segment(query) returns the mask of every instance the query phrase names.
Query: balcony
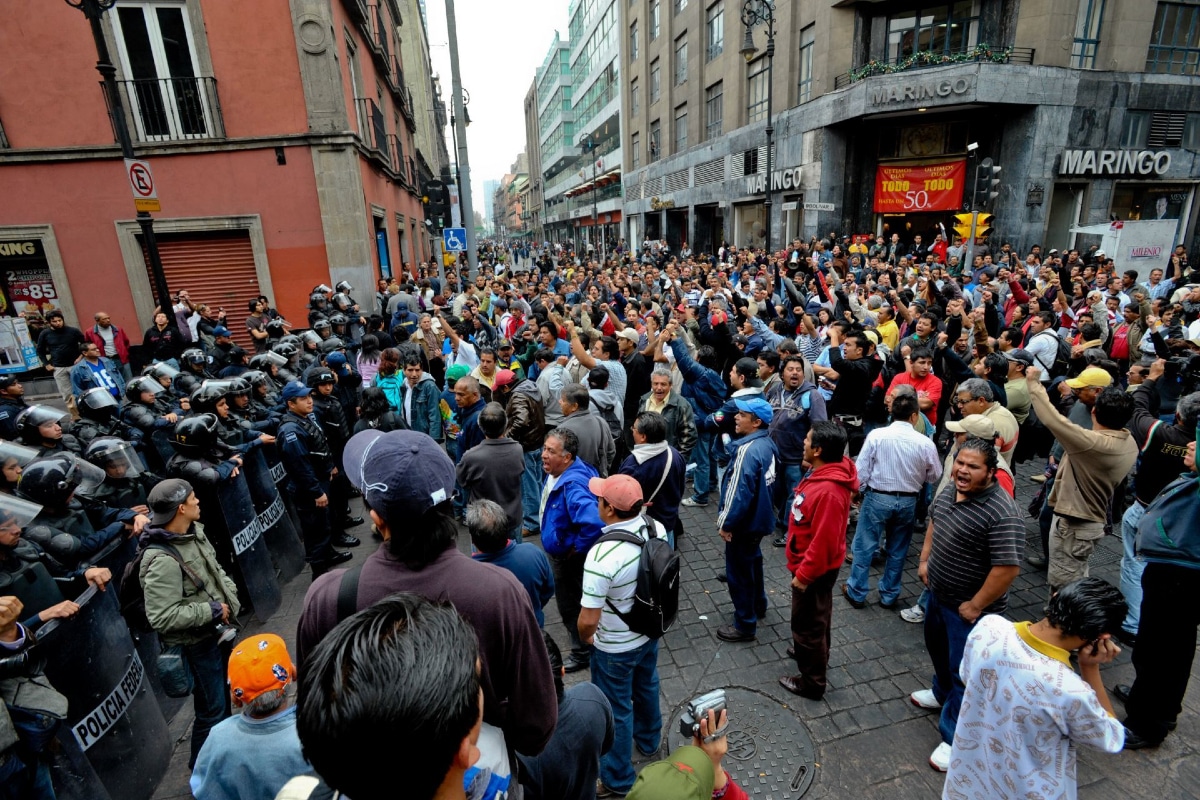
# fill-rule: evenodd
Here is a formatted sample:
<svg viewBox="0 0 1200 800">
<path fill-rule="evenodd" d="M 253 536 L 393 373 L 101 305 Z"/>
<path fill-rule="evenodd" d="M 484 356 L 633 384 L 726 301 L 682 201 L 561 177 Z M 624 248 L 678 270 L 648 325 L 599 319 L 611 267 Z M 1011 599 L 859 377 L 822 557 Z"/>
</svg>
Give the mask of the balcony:
<svg viewBox="0 0 1200 800">
<path fill-rule="evenodd" d="M 380 161 L 386 166 L 391 166 L 391 150 L 386 129 L 386 123 L 383 113 L 374 100 L 367 98 L 357 98 L 356 104 L 359 126 L 359 135 L 363 145 L 369 152 L 370 156 Z"/>
<path fill-rule="evenodd" d="M 897 73 L 918 69 L 964 63 L 1020 64 L 1029 65 L 1034 62 L 1035 49 L 1017 47 L 993 48 L 984 43 L 957 51 L 920 51 L 891 60 L 872 60 L 855 69 L 836 77 L 834 88 L 841 89 L 872 76 Z"/>
<path fill-rule="evenodd" d="M 185 77 L 181 78 L 144 79 L 117 81 L 117 88 L 131 125 L 130 132 L 134 141 L 143 143 L 214 139 L 224 138 L 225 132 L 215 77 Z M 110 100 L 102 82 L 101 87 L 111 115 Z"/>
</svg>

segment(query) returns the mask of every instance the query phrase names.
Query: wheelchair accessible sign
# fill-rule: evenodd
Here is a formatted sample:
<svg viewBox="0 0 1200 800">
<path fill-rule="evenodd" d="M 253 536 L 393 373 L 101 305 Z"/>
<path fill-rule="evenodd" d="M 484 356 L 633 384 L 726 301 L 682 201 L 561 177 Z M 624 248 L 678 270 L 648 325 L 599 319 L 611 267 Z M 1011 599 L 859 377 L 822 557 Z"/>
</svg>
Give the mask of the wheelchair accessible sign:
<svg viewBox="0 0 1200 800">
<path fill-rule="evenodd" d="M 467 248 L 466 228 L 446 228 L 443 230 L 444 248 L 447 252 L 464 252 Z"/>
</svg>

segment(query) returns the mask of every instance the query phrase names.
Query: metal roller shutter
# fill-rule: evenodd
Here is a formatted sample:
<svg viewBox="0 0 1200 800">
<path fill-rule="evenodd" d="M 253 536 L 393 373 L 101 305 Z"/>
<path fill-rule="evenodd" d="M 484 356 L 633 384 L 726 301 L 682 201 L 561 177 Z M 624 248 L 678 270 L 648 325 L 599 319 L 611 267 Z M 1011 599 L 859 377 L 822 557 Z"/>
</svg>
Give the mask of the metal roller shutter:
<svg viewBox="0 0 1200 800">
<path fill-rule="evenodd" d="M 180 290 L 187 290 L 193 303 L 203 303 L 213 307 L 224 308 L 227 313 L 227 323 L 236 342 L 253 353 L 253 347 L 244 323 L 248 314 L 248 302 L 260 294 L 252 248 L 248 231 L 214 231 L 179 234 L 160 234 L 156 236 L 168 286 L 173 294 Z M 147 259 L 147 273 L 149 278 L 149 264 Z"/>
</svg>

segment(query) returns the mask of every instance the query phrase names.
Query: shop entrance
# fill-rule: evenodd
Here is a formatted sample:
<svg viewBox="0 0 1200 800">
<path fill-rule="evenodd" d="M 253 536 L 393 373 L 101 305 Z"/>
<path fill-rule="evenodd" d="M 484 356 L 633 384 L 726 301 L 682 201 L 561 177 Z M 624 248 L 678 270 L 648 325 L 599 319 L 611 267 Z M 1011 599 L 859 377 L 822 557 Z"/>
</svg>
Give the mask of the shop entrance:
<svg viewBox="0 0 1200 800">
<path fill-rule="evenodd" d="M 915 235 L 921 235 L 924 245 L 932 245 L 937 235 L 943 232 L 938 226 L 944 226 L 949 241 L 953 241 L 953 227 L 954 221 L 952 212 L 928 212 L 926 213 L 898 214 L 884 214 L 876 215 L 876 235 L 882 235 L 888 242 L 893 233 L 898 233 L 901 242 L 907 245 L 912 243 Z"/>
</svg>

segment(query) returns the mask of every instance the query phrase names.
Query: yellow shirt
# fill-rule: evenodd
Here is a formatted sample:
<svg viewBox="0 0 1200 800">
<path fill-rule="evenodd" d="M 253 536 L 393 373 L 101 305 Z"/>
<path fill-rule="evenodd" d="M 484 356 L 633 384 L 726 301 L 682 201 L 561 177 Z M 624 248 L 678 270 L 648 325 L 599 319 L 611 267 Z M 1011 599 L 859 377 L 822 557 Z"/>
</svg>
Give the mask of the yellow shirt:
<svg viewBox="0 0 1200 800">
<path fill-rule="evenodd" d="M 893 318 L 885 323 L 877 324 L 876 330 L 883 341 L 893 353 L 896 351 L 899 341 L 899 329 L 897 324 Z"/>
</svg>

